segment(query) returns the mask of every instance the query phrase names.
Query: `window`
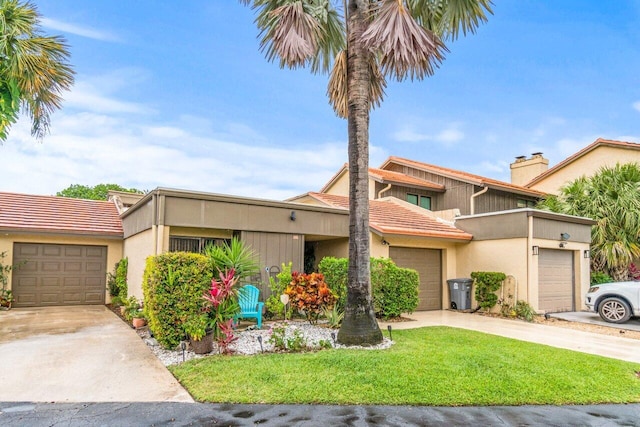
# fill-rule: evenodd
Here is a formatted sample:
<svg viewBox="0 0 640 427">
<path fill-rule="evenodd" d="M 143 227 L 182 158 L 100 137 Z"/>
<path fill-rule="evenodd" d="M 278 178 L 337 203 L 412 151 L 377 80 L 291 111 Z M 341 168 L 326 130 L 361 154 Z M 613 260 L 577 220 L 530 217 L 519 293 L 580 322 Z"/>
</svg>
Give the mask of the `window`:
<svg viewBox="0 0 640 427">
<path fill-rule="evenodd" d="M 425 196 L 421 196 L 414 194 L 407 194 L 407 202 L 421 207 L 430 210 L 431 208 L 431 197 Z"/>
<path fill-rule="evenodd" d="M 202 253 L 208 245 L 222 245 L 228 240 L 222 239 L 195 237 L 179 237 L 171 236 L 169 240 L 169 251 L 174 252 L 181 251 L 197 253 Z"/>
<path fill-rule="evenodd" d="M 520 208 L 526 208 L 524 207 L 532 208 L 536 206 L 537 202 L 535 201 L 522 199 L 518 199 L 517 202 L 517 207 Z"/>
</svg>

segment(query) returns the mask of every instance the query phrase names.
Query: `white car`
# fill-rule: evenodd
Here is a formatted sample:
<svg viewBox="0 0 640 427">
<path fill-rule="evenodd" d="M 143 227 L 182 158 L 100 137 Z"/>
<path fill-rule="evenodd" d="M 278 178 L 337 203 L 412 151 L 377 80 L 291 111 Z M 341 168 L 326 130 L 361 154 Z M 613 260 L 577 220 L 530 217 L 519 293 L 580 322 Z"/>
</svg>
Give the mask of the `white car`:
<svg viewBox="0 0 640 427">
<path fill-rule="evenodd" d="M 597 312 L 603 320 L 613 323 L 623 323 L 629 320 L 633 316 L 640 316 L 640 282 L 636 281 L 628 281 L 626 282 L 618 282 L 599 284 L 591 287 L 586 295 L 585 302 L 586 306 L 592 311 Z"/>
</svg>

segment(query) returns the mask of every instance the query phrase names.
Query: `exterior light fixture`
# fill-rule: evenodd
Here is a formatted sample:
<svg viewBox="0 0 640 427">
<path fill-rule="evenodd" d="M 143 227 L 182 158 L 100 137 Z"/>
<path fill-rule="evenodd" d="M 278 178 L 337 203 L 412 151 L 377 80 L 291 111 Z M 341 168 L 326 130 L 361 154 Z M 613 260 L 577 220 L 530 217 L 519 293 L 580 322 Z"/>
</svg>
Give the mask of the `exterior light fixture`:
<svg viewBox="0 0 640 427">
<path fill-rule="evenodd" d="M 562 241 L 564 242 L 560 242 L 559 247 L 561 248 L 565 248 L 566 246 L 566 242 Z"/>
<path fill-rule="evenodd" d="M 393 341 L 392 338 L 392 327 L 393 326 L 389 325 L 387 327 L 389 334 L 390 340 Z"/>
<path fill-rule="evenodd" d="M 183 362 L 185 362 L 185 356 L 186 344 L 183 340 L 180 345 L 181 346 Z"/>
<path fill-rule="evenodd" d="M 388 241 L 387 241 L 383 238 L 381 242 L 382 245 L 386 245 L 386 246 L 390 245 Z"/>
<path fill-rule="evenodd" d="M 264 353 L 262 337 L 263 336 L 259 335 L 257 336 L 257 340 L 259 344 L 261 349 L 261 353 Z"/>
<path fill-rule="evenodd" d="M 560 234 L 560 240 L 563 241 L 568 241 L 570 238 L 571 237 L 570 234 L 565 232 Z"/>
<path fill-rule="evenodd" d="M 295 221 L 296 219 L 296 213 L 295 211 L 291 211 L 290 215 L 290 219 L 291 221 Z"/>
<path fill-rule="evenodd" d="M 583 255 L 585 259 L 589 259 L 590 257 L 590 250 L 584 250 L 584 255 Z"/>
<path fill-rule="evenodd" d="M 539 246 L 532 246 L 532 255 L 536 256 L 539 255 Z"/>
<path fill-rule="evenodd" d="M 331 332 L 331 335 L 334 345 L 336 344 L 336 334 L 335 332 Z"/>
</svg>

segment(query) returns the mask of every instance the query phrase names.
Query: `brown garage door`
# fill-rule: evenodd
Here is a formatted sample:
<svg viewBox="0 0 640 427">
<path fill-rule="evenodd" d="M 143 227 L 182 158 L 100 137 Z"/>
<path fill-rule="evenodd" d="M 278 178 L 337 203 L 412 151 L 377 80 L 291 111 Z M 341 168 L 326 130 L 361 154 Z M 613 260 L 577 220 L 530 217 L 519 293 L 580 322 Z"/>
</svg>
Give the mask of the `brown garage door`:
<svg viewBox="0 0 640 427">
<path fill-rule="evenodd" d="M 435 249 L 405 248 L 401 247 L 390 247 L 390 257 L 399 267 L 415 269 L 418 272 L 420 281 L 419 292 L 419 301 L 417 310 L 440 310 L 442 307 L 442 285 L 441 262 L 441 250 Z"/>
<path fill-rule="evenodd" d="M 48 244 L 14 243 L 14 264 L 20 266 L 13 271 L 12 280 L 12 287 L 15 298 L 15 307 L 26 307 L 93 304 L 104 304 L 106 279 L 107 248 L 103 246 L 93 246 Z"/>
<path fill-rule="evenodd" d="M 575 310 L 574 299 L 574 281 L 573 258 L 573 252 L 548 249 L 539 249 L 539 309 L 549 312 L 560 311 L 571 311 Z"/>
</svg>

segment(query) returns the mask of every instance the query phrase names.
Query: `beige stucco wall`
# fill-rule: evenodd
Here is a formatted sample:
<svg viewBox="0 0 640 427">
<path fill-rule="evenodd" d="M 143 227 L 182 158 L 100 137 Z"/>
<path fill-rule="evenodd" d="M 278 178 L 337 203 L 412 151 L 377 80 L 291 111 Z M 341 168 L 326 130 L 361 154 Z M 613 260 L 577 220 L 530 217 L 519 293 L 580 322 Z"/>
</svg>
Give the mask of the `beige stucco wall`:
<svg viewBox="0 0 640 427">
<path fill-rule="evenodd" d="M 613 167 L 618 163 L 627 163 L 636 162 L 640 163 L 640 151 L 636 150 L 605 146 L 600 146 L 569 164 L 537 183 L 531 187 L 536 190 L 554 194 L 557 194 L 560 187 L 582 176 L 592 176 L 603 166 Z"/>
<path fill-rule="evenodd" d="M 154 254 L 154 245 L 155 239 L 154 230 L 150 229 L 129 237 L 124 241 L 123 250 L 123 255 L 128 258 L 128 269 L 127 278 L 129 295 L 133 295 L 140 299 L 143 297 L 142 288 L 142 281 L 147 257 Z"/>
<path fill-rule="evenodd" d="M 343 238 L 339 239 L 325 240 L 314 242 L 315 246 L 316 268 L 320 261 L 325 257 L 329 256 L 339 258 L 344 258 L 348 257 L 348 238 Z"/>
<path fill-rule="evenodd" d="M 472 241 L 466 245 L 461 245 L 458 249 L 456 276 L 460 278 L 469 278 L 472 271 L 489 271 L 502 272 L 515 278 L 516 282 L 514 300 L 520 299 L 527 301 L 528 283 L 527 267 L 528 263 L 527 238 L 515 238 L 511 239 Z M 472 296 L 472 305 L 475 306 L 475 300 Z"/>
<path fill-rule="evenodd" d="M 325 190 L 325 193 L 329 194 L 345 196 L 348 197 L 349 195 L 349 173 L 350 172 L 346 171 L 340 175 L 332 185 Z M 369 179 L 368 183 L 368 187 L 369 199 L 376 199 L 375 184 L 375 180 Z"/>
<path fill-rule="evenodd" d="M 123 250 L 122 240 L 118 238 L 113 239 L 94 237 L 63 236 L 40 234 L 35 235 L 29 234 L 17 234 L 4 232 L 0 234 L 0 252 L 6 252 L 6 256 L 3 261 L 5 265 L 9 265 L 13 264 L 13 247 L 14 243 L 40 243 L 59 244 L 84 245 L 107 246 L 107 263 L 106 265 L 107 273 L 114 271 L 115 264 L 122 258 Z M 109 302 L 109 296 L 106 288 L 107 278 L 105 274 L 105 301 Z M 11 289 L 11 275 L 8 282 L 8 288 Z"/>
</svg>

